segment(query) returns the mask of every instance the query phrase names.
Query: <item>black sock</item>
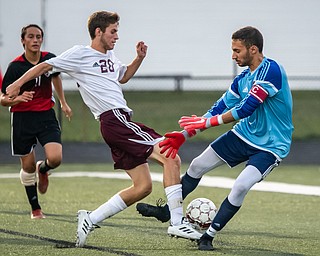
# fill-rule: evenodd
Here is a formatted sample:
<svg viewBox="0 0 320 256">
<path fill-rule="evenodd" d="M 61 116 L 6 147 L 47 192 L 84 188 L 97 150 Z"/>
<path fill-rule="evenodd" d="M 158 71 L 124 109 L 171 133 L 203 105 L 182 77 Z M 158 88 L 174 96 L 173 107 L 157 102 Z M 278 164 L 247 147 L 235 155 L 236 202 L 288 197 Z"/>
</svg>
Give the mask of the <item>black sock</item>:
<svg viewBox="0 0 320 256">
<path fill-rule="evenodd" d="M 41 209 L 41 208 L 38 201 L 37 189 L 37 185 L 35 184 L 36 185 L 26 186 L 25 187 L 25 188 L 29 203 L 30 203 L 32 210 Z"/>
<path fill-rule="evenodd" d="M 226 198 L 221 205 L 216 215 L 211 224 L 211 228 L 212 226 L 215 230 L 219 231 L 227 224 L 240 208 L 241 207 L 234 206 L 229 202 L 228 198 Z"/>
<path fill-rule="evenodd" d="M 201 179 L 202 178 L 193 178 L 186 173 L 182 176 L 181 180 L 182 188 L 182 195 L 183 199 L 185 199 L 187 195 L 191 193 L 198 185 Z"/>
<path fill-rule="evenodd" d="M 44 174 L 50 170 L 50 169 L 54 169 L 47 164 L 47 160 L 46 159 L 40 164 L 39 168 L 39 172 L 43 174 Z"/>
<path fill-rule="evenodd" d="M 201 239 L 202 240 L 207 240 L 212 242 L 213 241 L 213 237 L 209 235 L 205 232 L 202 236 Z"/>
</svg>

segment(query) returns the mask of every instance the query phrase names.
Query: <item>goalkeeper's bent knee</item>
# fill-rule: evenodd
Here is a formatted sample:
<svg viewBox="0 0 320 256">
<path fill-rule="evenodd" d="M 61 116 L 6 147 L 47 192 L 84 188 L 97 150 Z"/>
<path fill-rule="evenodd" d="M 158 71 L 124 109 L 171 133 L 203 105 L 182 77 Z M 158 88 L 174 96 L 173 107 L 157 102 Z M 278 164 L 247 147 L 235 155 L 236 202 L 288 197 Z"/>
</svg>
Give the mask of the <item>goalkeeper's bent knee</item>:
<svg viewBox="0 0 320 256">
<path fill-rule="evenodd" d="M 32 173 L 28 173 L 26 172 L 22 169 L 21 168 L 20 175 L 20 179 L 21 183 L 25 186 L 31 186 L 36 184 L 36 172 Z"/>
</svg>

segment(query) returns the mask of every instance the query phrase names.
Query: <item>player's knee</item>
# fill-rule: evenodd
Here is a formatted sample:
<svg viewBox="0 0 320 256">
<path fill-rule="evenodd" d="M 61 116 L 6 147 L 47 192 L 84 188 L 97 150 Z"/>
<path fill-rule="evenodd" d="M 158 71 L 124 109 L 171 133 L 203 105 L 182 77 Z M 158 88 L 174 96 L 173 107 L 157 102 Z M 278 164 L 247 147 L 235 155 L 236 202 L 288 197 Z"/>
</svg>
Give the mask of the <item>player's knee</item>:
<svg viewBox="0 0 320 256">
<path fill-rule="evenodd" d="M 36 184 L 36 174 L 35 172 L 31 173 L 26 172 L 25 170 L 21 169 L 20 174 L 20 179 L 21 183 L 25 186 L 31 186 Z"/>
<path fill-rule="evenodd" d="M 144 187 L 144 193 L 146 196 L 150 194 L 151 194 L 153 188 L 152 187 L 152 183 L 147 185 Z"/>
<path fill-rule="evenodd" d="M 56 156 L 57 157 L 53 157 L 47 158 L 47 165 L 52 169 L 56 168 L 60 165 L 62 161 L 62 157 Z"/>
<path fill-rule="evenodd" d="M 208 168 L 205 166 L 204 166 L 202 161 L 199 161 L 201 160 L 196 158 L 194 159 L 193 159 L 188 169 L 188 173 L 191 177 L 196 178 L 201 178 L 205 172 L 206 172 Z"/>
<path fill-rule="evenodd" d="M 180 155 L 176 155 L 176 156 L 173 160 L 171 157 L 167 158 L 165 158 L 165 162 L 164 164 L 168 166 L 170 166 L 170 168 L 168 169 L 174 170 L 178 170 L 180 171 L 181 164 L 181 160 L 179 156 Z"/>
<path fill-rule="evenodd" d="M 151 194 L 152 190 L 152 182 L 148 183 L 140 184 L 139 186 L 139 190 L 141 191 L 138 193 L 144 197 L 149 196 L 147 195 Z"/>
<path fill-rule="evenodd" d="M 250 189 L 250 187 L 248 187 L 243 183 L 239 182 L 235 182 L 235 183 L 232 189 L 233 194 L 238 196 L 242 196 L 246 194 L 247 194 Z"/>
</svg>

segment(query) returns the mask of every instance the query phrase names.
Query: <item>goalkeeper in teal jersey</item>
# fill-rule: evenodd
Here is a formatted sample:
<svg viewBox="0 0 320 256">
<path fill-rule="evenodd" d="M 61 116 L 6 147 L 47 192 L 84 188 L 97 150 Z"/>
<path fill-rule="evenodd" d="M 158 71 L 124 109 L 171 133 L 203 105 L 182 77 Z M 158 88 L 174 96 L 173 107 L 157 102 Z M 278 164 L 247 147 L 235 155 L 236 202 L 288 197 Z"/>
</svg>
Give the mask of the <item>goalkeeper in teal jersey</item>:
<svg viewBox="0 0 320 256">
<path fill-rule="evenodd" d="M 213 237 L 227 224 L 240 208 L 246 195 L 253 185 L 261 181 L 289 154 L 292 138 L 293 127 L 292 120 L 292 98 L 286 74 L 282 66 L 275 61 L 264 56 L 262 52 L 263 48 L 263 36 L 256 28 L 248 26 L 240 29 L 232 34 L 232 58 L 241 67 L 248 67 L 234 79 L 230 87 L 214 105 L 201 118 L 195 115 L 182 117 L 179 121 L 180 127 L 185 129 L 181 132 L 173 132 L 165 134 L 166 140 L 160 143 L 161 152 L 174 159 L 180 147 L 187 138 L 194 136 L 199 132 L 211 127 L 238 121 L 231 130 L 222 135 L 210 144 L 198 157 L 194 158 L 186 172 L 181 179 L 183 194 L 183 199 L 196 188 L 202 176 L 208 172 L 223 164 L 233 167 L 246 161 L 246 166 L 237 178 L 229 194 L 222 203 L 208 230 L 203 235 L 198 242 L 198 250 L 213 250 Z M 171 218 L 167 206 L 154 206 L 140 202 L 136 208 L 143 216 L 154 217 L 163 222 L 167 221 Z"/>
</svg>

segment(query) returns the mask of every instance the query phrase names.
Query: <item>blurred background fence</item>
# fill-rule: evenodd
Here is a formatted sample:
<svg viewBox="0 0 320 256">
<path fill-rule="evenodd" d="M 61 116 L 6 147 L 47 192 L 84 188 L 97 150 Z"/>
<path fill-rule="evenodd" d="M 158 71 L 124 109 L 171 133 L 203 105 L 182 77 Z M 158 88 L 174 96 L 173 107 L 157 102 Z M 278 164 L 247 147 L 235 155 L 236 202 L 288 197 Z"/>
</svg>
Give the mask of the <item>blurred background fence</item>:
<svg viewBox="0 0 320 256">
<path fill-rule="evenodd" d="M 124 86 L 124 94 L 128 104 L 134 111 L 133 119 L 143 123 L 153 128 L 161 134 L 171 131 L 181 130 L 177 122 L 181 116 L 194 114 L 203 115 L 221 95 L 228 89 L 233 77 L 224 76 L 214 77 L 193 77 L 186 75 L 167 76 L 137 76 Z M 73 110 L 74 115 L 70 123 L 60 111 L 59 104 L 55 106 L 56 112 L 62 126 L 62 138 L 64 146 L 64 162 L 78 163 L 82 162 L 87 163 L 107 162 L 112 161 L 109 150 L 101 138 L 99 125 L 81 98 L 74 81 L 67 77 L 63 77 L 63 84 L 66 89 L 65 93 L 68 103 Z M 292 92 L 293 100 L 293 120 L 295 128 L 293 136 L 293 144 L 289 155 L 284 162 L 291 164 L 320 164 L 319 152 L 320 138 L 320 77 L 304 77 L 290 77 L 290 84 L 293 88 Z M 179 152 L 183 162 L 189 162 L 197 155 L 214 139 L 232 127 L 233 123 L 208 129 L 185 143 Z M 17 163 L 17 158 L 11 156 L 10 147 L 10 115 L 8 109 L 0 107 L 0 163 Z M 37 155 L 41 160 L 44 156 L 42 147 L 36 147 Z"/>
<path fill-rule="evenodd" d="M 178 92 L 183 91 L 223 91 L 227 90 L 233 79 L 239 72 L 239 71 L 235 65 L 233 75 L 215 76 L 192 76 L 188 74 L 164 75 L 137 75 L 132 78 L 127 85 L 123 86 L 124 91 L 174 91 Z M 320 76 L 290 76 L 289 79 L 291 90 L 320 90 Z M 69 76 L 63 74 L 64 84 L 64 90 L 77 90 L 75 83 Z"/>
<path fill-rule="evenodd" d="M 195 114 L 200 115 L 204 114 L 229 86 L 233 78 L 232 76 L 195 77 L 187 75 L 167 75 L 163 76 L 137 76 L 128 83 L 123 85 L 125 97 L 129 105 L 134 111 L 134 120 L 142 122 L 153 128 L 162 134 L 169 131 L 180 129 L 177 122 L 182 115 L 188 115 Z M 293 117 L 295 128 L 293 140 L 320 140 L 320 77 L 313 77 L 298 76 L 294 77 L 289 77 L 294 102 Z M 66 98 L 74 113 L 73 119 L 69 123 L 63 116 L 58 105 L 55 107 L 62 126 L 64 142 L 102 142 L 99 129 L 99 123 L 95 120 L 87 107 L 83 103 L 74 81 L 65 75 L 63 78 L 63 85 L 66 90 Z M 10 141 L 10 116 L 8 110 L 2 106 L 0 113 L 0 125 L 1 129 L 0 138 L 0 142 Z M 233 124 L 219 126 L 204 132 L 194 138 L 195 141 L 210 141 L 225 131 L 231 128 Z"/>
</svg>

